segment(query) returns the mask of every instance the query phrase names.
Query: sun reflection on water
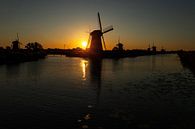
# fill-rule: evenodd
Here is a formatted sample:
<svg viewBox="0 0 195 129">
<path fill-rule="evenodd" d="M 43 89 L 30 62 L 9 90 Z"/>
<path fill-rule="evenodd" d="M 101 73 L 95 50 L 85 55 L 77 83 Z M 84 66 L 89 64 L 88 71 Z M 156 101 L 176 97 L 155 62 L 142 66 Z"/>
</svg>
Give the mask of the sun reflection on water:
<svg viewBox="0 0 195 129">
<path fill-rule="evenodd" d="M 85 80 L 86 80 L 86 70 L 88 65 L 88 61 L 87 60 L 83 60 L 81 61 L 82 73 L 82 79 Z"/>
</svg>

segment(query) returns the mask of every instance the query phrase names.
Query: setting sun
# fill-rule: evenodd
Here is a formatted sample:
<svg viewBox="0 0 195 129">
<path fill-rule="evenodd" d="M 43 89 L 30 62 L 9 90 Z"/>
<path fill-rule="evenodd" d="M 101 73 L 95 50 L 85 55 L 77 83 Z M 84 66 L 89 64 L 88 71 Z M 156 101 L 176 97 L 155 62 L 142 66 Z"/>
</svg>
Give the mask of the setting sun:
<svg viewBox="0 0 195 129">
<path fill-rule="evenodd" d="M 85 41 L 82 42 L 82 47 L 85 48 L 87 47 L 87 42 Z"/>
</svg>

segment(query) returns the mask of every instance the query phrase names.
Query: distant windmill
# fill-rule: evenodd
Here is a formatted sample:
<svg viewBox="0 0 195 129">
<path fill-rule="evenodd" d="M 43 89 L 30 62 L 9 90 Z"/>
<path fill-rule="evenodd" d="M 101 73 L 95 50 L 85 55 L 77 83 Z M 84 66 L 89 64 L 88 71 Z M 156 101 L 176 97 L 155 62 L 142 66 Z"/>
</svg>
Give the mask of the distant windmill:
<svg viewBox="0 0 195 129">
<path fill-rule="evenodd" d="M 17 39 L 16 40 L 12 42 L 12 49 L 15 50 L 19 50 L 20 49 L 20 45 L 22 45 L 22 43 L 20 41 L 18 33 L 17 34 Z"/>
<path fill-rule="evenodd" d="M 113 30 L 113 26 L 110 26 L 104 29 L 102 29 L 102 27 L 100 15 L 98 11 L 98 20 L 100 29 L 99 30 L 95 30 L 90 33 L 90 36 L 88 42 L 88 47 L 90 43 L 89 51 L 92 53 L 95 53 L 103 51 L 103 47 L 104 45 L 104 50 L 106 50 L 106 46 L 104 36 L 103 36 L 104 34 Z M 103 41 L 103 46 L 102 44 Z"/>
</svg>

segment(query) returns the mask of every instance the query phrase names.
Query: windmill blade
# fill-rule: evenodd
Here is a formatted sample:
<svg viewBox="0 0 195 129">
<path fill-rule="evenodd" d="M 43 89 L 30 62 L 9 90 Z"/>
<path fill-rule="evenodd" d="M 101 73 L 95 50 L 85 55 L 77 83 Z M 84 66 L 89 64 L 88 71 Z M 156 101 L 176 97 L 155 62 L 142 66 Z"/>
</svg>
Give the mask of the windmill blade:
<svg viewBox="0 0 195 129">
<path fill-rule="evenodd" d="M 19 41 L 19 34 L 17 32 L 17 41 Z"/>
<path fill-rule="evenodd" d="M 113 26 L 109 26 L 107 27 L 103 30 L 103 34 L 108 32 L 114 30 Z"/>
<path fill-rule="evenodd" d="M 100 13 L 98 11 L 98 19 L 101 32 L 102 32 L 102 26 L 101 22 Z"/>
<path fill-rule="evenodd" d="M 102 34 L 102 38 L 105 51 L 106 50 L 106 46 L 104 36 Z"/>
<path fill-rule="evenodd" d="M 24 46 L 26 45 L 22 45 L 24 44 L 20 42 L 19 33 L 17 33 L 17 40 L 19 44 L 19 48 L 20 46 Z"/>
<path fill-rule="evenodd" d="M 89 34 L 88 42 L 87 43 L 87 47 L 85 48 L 88 48 L 90 43 L 91 36 Z"/>
</svg>

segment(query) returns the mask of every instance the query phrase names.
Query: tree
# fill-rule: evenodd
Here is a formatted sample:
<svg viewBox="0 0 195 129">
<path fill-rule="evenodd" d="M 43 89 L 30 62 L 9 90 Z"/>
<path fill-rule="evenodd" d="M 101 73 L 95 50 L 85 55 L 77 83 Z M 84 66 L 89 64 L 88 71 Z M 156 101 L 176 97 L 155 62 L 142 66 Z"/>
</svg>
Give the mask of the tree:
<svg viewBox="0 0 195 129">
<path fill-rule="evenodd" d="M 42 45 L 40 43 L 36 42 L 32 43 L 28 43 L 25 47 L 26 48 L 29 50 L 35 51 L 39 51 L 43 49 Z"/>
</svg>

